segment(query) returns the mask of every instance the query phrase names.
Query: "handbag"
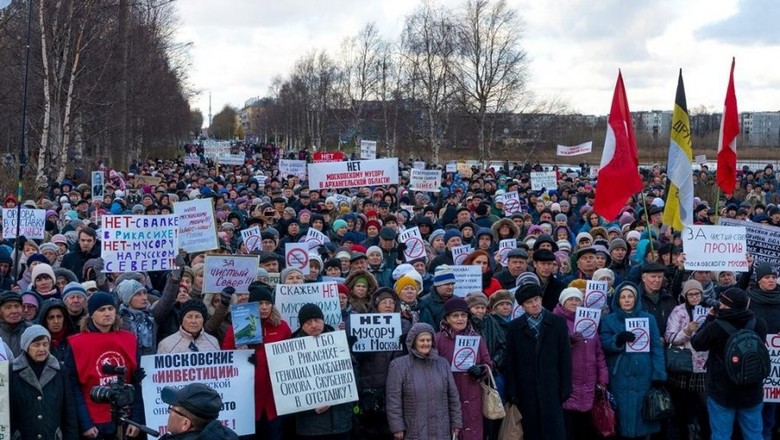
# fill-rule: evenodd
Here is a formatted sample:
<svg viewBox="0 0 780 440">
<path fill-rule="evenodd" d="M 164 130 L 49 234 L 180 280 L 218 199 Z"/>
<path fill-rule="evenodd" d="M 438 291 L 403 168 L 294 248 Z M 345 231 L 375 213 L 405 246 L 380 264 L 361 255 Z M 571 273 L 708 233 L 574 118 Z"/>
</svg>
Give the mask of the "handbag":
<svg viewBox="0 0 780 440">
<path fill-rule="evenodd" d="M 498 440 L 524 440 L 524 433 L 522 425 L 522 416 L 516 404 L 507 403 L 505 407 L 506 416 L 501 423 L 501 424 L 498 434 Z"/>
<path fill-rule="evenodd" d="M 495 380 L 490 367 L 487 367 L 487 373 L 486 378 L 479 382 L 480 383 L 482 399 L 482 411 L 484 417 L 490 420 L 498 420 L 505 417 L 506 413 L 496 386 Z"/>
<path fill-rule="evenodd" d="M 667 371 L 675 373 L 692 373 L 693 371 L 692 351 L 690 349 L 679 346 L 674 346 L 671 343 L 665 350 L 665 362 Z"/>
<path fill-rule="evenodd" d="M 591 420 L 594 427 L 601 436 L 606 437 L 612 437 L 617 435 L 616 422 L 616 416 L 612 401 L 614 400 L 610 392 L 603 385 L 597 385 L 596 388 L 595 398 L 591 413 Z"/>
<path fill-rule="evenodd" d="M 648 422 L 660 421 L 668 418 L 673 415 L 673 406 L 669 392 L 664 387 L 652 387 L 646 394 L 643 402 L 642 413 L 643 419 Z"/>
</svg>

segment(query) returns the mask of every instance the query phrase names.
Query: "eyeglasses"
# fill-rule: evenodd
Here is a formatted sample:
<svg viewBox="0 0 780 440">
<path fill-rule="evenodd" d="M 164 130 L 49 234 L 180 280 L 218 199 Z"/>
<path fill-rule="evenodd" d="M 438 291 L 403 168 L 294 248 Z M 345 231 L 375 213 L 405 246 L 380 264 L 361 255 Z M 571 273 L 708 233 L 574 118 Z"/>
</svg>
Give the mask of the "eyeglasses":
<svg viewBox="0 0 780 440">
<path fill-rule="evenodd" d="M 171 406 L 168 407 L 169 412 L 171 412 L 175 413 L 184 418 L 189 420 L 189 418 L 187 415 Z"/>
</svg>

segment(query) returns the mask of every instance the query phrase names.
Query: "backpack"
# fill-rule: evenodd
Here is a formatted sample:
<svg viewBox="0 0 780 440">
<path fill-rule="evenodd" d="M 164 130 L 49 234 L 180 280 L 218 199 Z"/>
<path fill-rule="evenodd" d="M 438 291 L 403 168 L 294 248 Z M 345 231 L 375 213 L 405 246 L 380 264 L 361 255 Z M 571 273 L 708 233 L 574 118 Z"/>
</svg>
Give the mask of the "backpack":
<svg viewBox="0 0 780 440">
<path fill-rule="evenodd" d="M 756 321 L 755 316 L 748 323 L 744 329 L 737 329 L 726 321 L 719 319 L 715 320 L 729 335 L 724 350 L 725 370 L 732 383 L 739 385 L 753 384 L 763 382 L 770 372 L 770 362 L 769 353 L 764 341 L 753 331 Z"/>
</svg>

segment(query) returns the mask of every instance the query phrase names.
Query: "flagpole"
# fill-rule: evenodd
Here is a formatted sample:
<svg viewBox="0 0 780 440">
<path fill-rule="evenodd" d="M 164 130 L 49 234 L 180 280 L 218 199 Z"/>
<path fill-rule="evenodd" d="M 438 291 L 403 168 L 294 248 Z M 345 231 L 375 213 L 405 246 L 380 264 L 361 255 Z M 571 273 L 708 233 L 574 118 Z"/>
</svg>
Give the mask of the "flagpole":
<svg viewBox="0 0 780 440">
<path fill-rule="evenodd" d="M 18 272 L 20 260 L 18 245 L 19 237 L 20 233 L 22 196 L 24 170 L 27 163 L 25 152 L 25 141 L 28 101 L 28 96 L 29 72 L 31 45 L 32 0 L 28 0 L 28 15 L 26 35 L 25 58 L 25 69 L 23 87 L 23 101 L 20 131 L 19 168 L 17 191 L 17 200 L 16 227 L 14 243 L 15 256 L 14 261 L 14 278 L 18 280 Z"/>
<path fill-rule="evenodd" d="M 653 245 L 652 230 L 651 228 L 650 217 L 646 201 L 646 194 L 641 193 L 642 197 L 642 201 L 644 209 L 644 213 L 646 220 L 647 225 L 646 228 L 648 232 L 648 236 L 650 245 L 650 253 L 654 252 Z"/>
</svg>

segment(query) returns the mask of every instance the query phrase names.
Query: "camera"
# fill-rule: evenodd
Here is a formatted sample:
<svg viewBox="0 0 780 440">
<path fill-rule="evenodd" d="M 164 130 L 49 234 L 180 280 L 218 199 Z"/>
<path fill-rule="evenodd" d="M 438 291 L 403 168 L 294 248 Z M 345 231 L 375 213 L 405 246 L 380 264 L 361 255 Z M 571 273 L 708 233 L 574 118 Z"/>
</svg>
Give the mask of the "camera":
<svg viewBox="0 0 780 440">
<path fill-rule="evenodd" d="M 90 397 L 93 402 L 98 403 L 105 403 L 110 404 L 115 408 L 122 408 L 132 405 L 134 401 L 134 390 L 132 386 L 125 383 L 124 377 L 126 373 L 126 367 L 118 367 L 106 364 L 102 366 L 102 372 L 108 374 L 117 376 L 117 381 L 112 383 L 107 386 L 94 386 L 90 391 Z"/>
</svg>

